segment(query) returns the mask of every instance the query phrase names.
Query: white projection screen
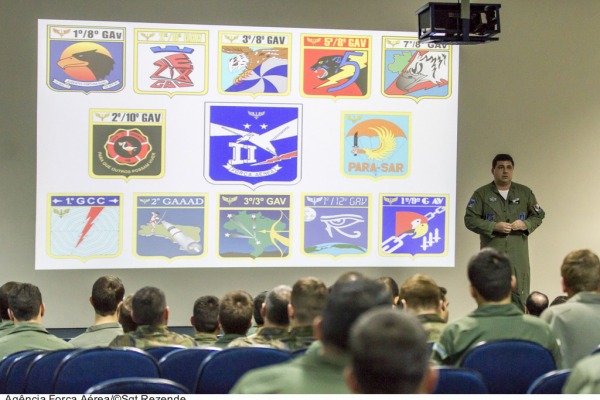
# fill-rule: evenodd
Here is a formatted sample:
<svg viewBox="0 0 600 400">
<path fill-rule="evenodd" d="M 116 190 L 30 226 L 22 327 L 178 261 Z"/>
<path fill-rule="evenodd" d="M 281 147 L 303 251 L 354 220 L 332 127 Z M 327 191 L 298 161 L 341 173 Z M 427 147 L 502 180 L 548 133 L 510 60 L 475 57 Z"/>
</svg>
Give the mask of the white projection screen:
<svg viewBox="0 0 600 400">
<path fill-rule="evenodd" d="M 261 267 L 453 267 L 455 258 L 455 212 L 458 87 L 458 47 L 418 42 L 415 33 L 286 28 L 57 20 L 38 20 L 36 262 L 37 270 L 78 269 Z"/>
</svg>

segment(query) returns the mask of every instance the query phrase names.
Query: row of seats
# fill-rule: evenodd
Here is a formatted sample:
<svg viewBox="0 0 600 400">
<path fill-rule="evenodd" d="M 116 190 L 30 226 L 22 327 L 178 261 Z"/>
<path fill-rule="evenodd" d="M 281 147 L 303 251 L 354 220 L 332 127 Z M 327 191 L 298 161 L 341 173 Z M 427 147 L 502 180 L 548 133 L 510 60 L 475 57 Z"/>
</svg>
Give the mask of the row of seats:
<svg viewBox="0 0 600 400">
<path fill-rule="evenodd" d="M 178 383 L 189 393 L 228 393 L 240 376 L 252 369 L 290 360 L 293 354 L 279 349 L 253 347 L 233 348 L 222 350 L 206 348 L 167 348 L 160 351 L 170 351 L 157 360 L 147 352 L 139 349 L 126 347 L 118 348 L 73 349 L 49 351 L 30 350 L 9 355 L 0 361 L 0 394 L 44 394 L 48 393 L 77 394 L 84 393 L 96 385 L 112 379 L 121 378 L 161 378 Z M 165 386 L 168 382 L 156 382 Z"/>
</svg>

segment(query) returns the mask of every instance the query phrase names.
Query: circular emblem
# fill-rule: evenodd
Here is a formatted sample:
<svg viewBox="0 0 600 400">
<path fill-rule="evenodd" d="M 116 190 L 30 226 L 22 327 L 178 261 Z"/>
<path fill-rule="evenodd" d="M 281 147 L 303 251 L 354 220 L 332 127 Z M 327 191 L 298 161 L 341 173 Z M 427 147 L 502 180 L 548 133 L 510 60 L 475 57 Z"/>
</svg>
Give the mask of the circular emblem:
<svg viewBox="0 0 600 400">
<path fill-rule="evenodd" d="M 134 166 L 145 159 L 151 151 L 152 147 L 147 138 L 138 128 L 128 130 L 124 129 L 119 129 L 109 136 L 104 146 L 106 151 L 107 157 L 122 165 Z"/>
</svg>

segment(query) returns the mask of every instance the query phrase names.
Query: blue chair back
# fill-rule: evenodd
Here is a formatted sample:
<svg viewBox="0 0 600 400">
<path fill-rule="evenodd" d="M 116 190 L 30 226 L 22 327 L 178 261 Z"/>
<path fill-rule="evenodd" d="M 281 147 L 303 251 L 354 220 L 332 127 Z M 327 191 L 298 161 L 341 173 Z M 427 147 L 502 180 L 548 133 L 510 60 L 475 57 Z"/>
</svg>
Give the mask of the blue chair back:
<svg viewBox="0 0 600 400">
<path fill-rule="evenodd" d="M 30 352 L 33 350 L 23 350 L 8 355 L 0 360 L 0 394 L 7 394 L 11 393 L 7 391 L 7 375 L 10 368 L 16 359 L 22 355 Z"/>
<path fill-rule="evenodd" d="M 145 351 L 152 356 L 157 362 L 165 355 L 173 351 L 185 348 L 184 346 L 174 345 L 170 345 L 168 346 L 163 346 L 153 347 L 145 349 L 143 350 Z"/>
<path fill-rule="evenodd" d="M 161 370 L 161 377 L 169 379 L 185 386 L 190 393 L 194 393 L 196 381 L 201 364 L 207 357 L 220 349 L 214 348 L 185 348 L 168 353 L 159 360 L 159 366 Z"/>
<path fill-rule="evenodd" d="M 214 353 L 205 359 L 200 368 L 196 384 L 195 393 L 202 394 L 227 394 L 241 376 L 250 370 L 291 360 L 291 353 L 286 351 L 272 348 L 254 347 L 239 347 L 235 348 L 228 348 Z"/>
<path fill-rule="evenodd" d="M 482 376 L 490 394 L 525 394 L 535 379 L 548 372 L 556 369 L 556 364 L 550 351 L 536 343 L 523 340 L 495 340 L 497 341 L 484 342 L 476 345 L 467 351 L 461 362 L 462 367 L 478 371 Z"/>
<path fill-rule="evenodd" d="M 19 354 L 10 365 L 6 373 L 6 393 L 15 394 L 20 394 L 24 393 L 25 383 L 29 367 L 35 358 L 39 355 L 46 352 L 43 350 L 31 350 Z"/>
<path fill-rule="evenodd" d="M 444 367 L 436 367 L 438 374 L 438 380 L 436 388 L 433 394 L 487 394 L 488 391 L 481 375 L 476 371 L 464 368 Z"/>
<path fill-rule="evenodd" d="M 532 383 L 527 392 L 527 394 L 562 394 L 563 387 L 571 372 L 571 369 L 563 369 L 549 372 L 539 377 Z"/>
<path fill-rule="evenodd" d="M 176 382 L 167 379 L 157 378 L 151 378 L 130 377 L 126 378 L 118 378 L 108 380 L 93 386 L 87 390 L 86 394 L 170 394 L 174 395 L 179 394 L 189 394 L 189 391 L 182 385 Z"/>
<path fill-rule="evenodd" d="M 24 393 L 29 394 L 47 394 L 51 393 L 53 380 L 56 369 L 65 356 L 77 350 L 75 349 L 62 349 L 47 352 L 37 355 L 29 366 L 25 379 Z"/>
<path fill-rule="evenodd" d="M 94 348 L 78 350 L 66 356 L 57 368 L 50 393 L 71 394 L 83 393 L 93 386 L 109 379 L 128 377 L 137 377 L 160 378 L 160 370 L 156 361 L 153 357 L 144 351 L 133 347 L 124 347 L 120 348 Z"/>
</svg>

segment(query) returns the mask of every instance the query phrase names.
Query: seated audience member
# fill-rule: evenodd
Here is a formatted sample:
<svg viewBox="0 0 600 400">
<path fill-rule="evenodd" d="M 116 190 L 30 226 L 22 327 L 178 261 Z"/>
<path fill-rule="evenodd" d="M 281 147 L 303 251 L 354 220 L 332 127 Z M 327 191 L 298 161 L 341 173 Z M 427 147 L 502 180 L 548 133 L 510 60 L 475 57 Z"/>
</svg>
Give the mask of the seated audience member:
<svg viewBox="0 0 600 400">
<path fill-rule="evenodd" d="M 540 316 L 543 311 L 549 306 L 549 301 L 548 297 L 544 294 L 538 291 L 532 291 L 528 296 L 526 300 L 525 308 L 525 312 L 530 315 L 536 316 Z"/>
<path fill-rule="evenodd" d="M 351 328 L 349 345 L 351 358 L 351 365 L 346 368 L 346 382 L 354 393 L 371 394 L 425 394 L 430 393 L 434 390 L 437 379 L 437 372 L 430 367 L 429 359 L 430 353 L 426 335 L 419 321 L 409 313 L 398 312 L 387 307 L 378 307 L 363 314 Z"/>
<path fill-rule="evenodd" d="M 589 356 L 585 357 L 578 361 L 572 369 L 563 388 L 563 394 L 600 394 L 600 354 L 594 354 Z"/>
<path fill-rule="evenodd" d="M 220 327 L 218 322 L 219 304 L 219 299 L 214 296 L 207 295 L 198 298 L 195 302 L 193 308 L 193 314 L 190 321 L 194 329 L 194 338 L 198 346 L 212 346 L 217 340 L 217 334 L 219 333 Z"/>
<path fill-rule="evenodd" d="M 444 321 L 448 322 L 449 316 L 449 301 L 447 298 L 447 289 L 444 287 L 439 286 L 441 295 L 442 303 L 442 311 L 441 315 L 444 320 Z"/>
<path fill-rule="evenodd" d="M 61 339 L 49 333 L 42 324 L 42 320 L 45 313 L 45 307 L 42 301 L 42 296 L 38 287 L 29 283 L 19 283 L 8 293 L 9 317 L 14 323 L 14 328 L 4 336 L 0 338 L 0 359 L 10 354 L 24 350 L 32 350 L 36 349 L 45 350 L 55 350 L 72 348 L 72 345 Z"/>
<path fill-rule="evenodd" d="M 236 384 L 230 393 L 236 394 L 346 394 L 350 392 L 344 381 L 343 370 L 349 364 L 348 337 L 351 326 L 362 313 L 374 307 L 382 305 L 390 306 L 390 296 L 382 285 L 370 279 L 358 279 L 360 280 L 336 283 L 332 288 L 321 317 L 315 318 L 314 327 L 319 346 L 312 347 L 303 355 L 299 356 L 288 362 L 253 370 L 245 374 Z"/>
<path fill-rule="evenodd" d="M 9 307 L 8 304 L 8 293 L 19 284 L 16 282 L 11 281 L 6 283 L 0 287 L 0 317 L 2 321 L 0 324 L 0 337 L 5 335 L 14 327 L 14 323 L 10 318 L 8 312 Z"/>
<path fill-rule="evenodd" d="M 118 321 L 122 327 L 124 333 L 134 332 L 137 328 L 137 324 L 133 320 L 131 314 L 132 305 L 132 301 L 133 295 L 130 294 L 123 299 L 123 301 L 119 307 Z"/>
<path fill-rule="evenodd" d="M 247 332 L 247 336 L 250 337 L 254 336 L 264 325 L 264 320 L 261 314 L 261 310 L 266 298 L 268 291 L 264 291 L 255 296 L 253 300 L 253 323 L 251 327 Z"/>
<path fill-rule="evenodd" d="M 548 349 L 552 354 L 557 366 L 561 366 L 561 356 L 558 343 L 548 324 L 536 317 L 526 315 L 511 302 L 511 289 L 516 284 L 516 280 L 512 273 L 512 267 L 507 256 L 489 248 L 485 248 L 470 259 L 468 266 L 468 277 L 470 284 L 470 293 L 478 305 L 477 309 L 465 317 L 449 324 L 443 331 L 439 340 L 433 346 L 433 359 L 446 365 L 459 365 L 463 356 L 468 349 L 482 341 L 505 339 L 516 339 L 525 340 L 537 343 Z"/>
<path fill-rule="evenodd" d="M 562 286 L 569 299 L 566 303 L 549 308 L 541 314 L 541 319 L 549 324 L 552 331 L 559 340 L 563 358 L 563 368 L 572 368 L 578 360 L 590 354 L 600 343 L 600 258 L 590 250 L 578 250 L 569 253 L 564 260 L 561 267 Z"/>
<path fill-rule="evenodd" d="M 246 336 L 247 333 L 252 323 L 253 311 L 253 299 L 247 292 L 239 290 L 227 293 L 220 301 L 219 310 L 219 323 L 224 334 L 214 343 L 213 347 L 226 348 L 230 342 L 237 338 Z"/>
<path fill-rule="evenodd" d="M 387 289 L 390 293 L 392 297 L 392 304 L 397 307 L 400 300 L 399 293 L 399 288 L 397 283 L 393 278 L 389 277 L 381 277 L 377 279 L 377 281 L 385 285 Z"/>
<path fill-rule="evenodd" d="M 428 341 L 434 341 L 438 339 L 446 325 L 446 321 L 442 316 L 442 312 L 443 302 L 440 289 L 433 279 L 428 276 L 421 274 L 415 274 L 402 283 L 400 290 L 400 298 L 405 310 L 409 311 L 415 314 L 422 325 L 426 333 Z"/>
<path fill-rule="evenodd" d="M 288 307 L 292 288 L 285 285 L 280 285 L 269 291 L 261 308 L 261 313 L 264 323 L 262 328 L 251 337 L 240 337 L 235 339 L 229 343 L 228 347 L 248 347 L 252 346 L 267 347 L 271 347 L 281 349 L 286 349 L 285 344 L 280 340 L 288 334 L 289 324 Z"/>
<path fill-rule="evenodd" d="M 110 344 L 111 347 L 118 347 L 131 346 L 143 349 L 171 345 L 180 345 L 186 347 L 195 347 L 196 343 L 192 337 L 169 331 L 167 327 L 169 311 L 163 291 L 155 287 L 145 287 L 140 289 L 133 295 L 132 302 L 132 318 L 138 325 L 136 331 L 117 336 Z"/>
<path fill-rule="evenodd" d="M 553 306 L 566 303 L 568 299 L 568 297 L 563 295 L 558 295 L 560 296 L 556 296 L 552 301 L 549 306 Z"/>
<path fill-rule="evenodd" d="M 92 288 L 92 293 L 89 301 L 94 309 L 95 315 L 94 325 L 90 327 L 82 334 L 72 339 L 69 343 L 78 348 L 83 348 L 99 346 L 107 346 L 117 336 L 123 334 L 123 330 L 121 326 L 118 322 L 118 308 L 122 302 L 125 290 L 121 281 L 118 277 L 112 276 L 104 276 L 97 279 Z"/>
<path fill-rule="evenodd" d="M 288 306 L 288 313 L 291 328 L 287 336 L 282 339 L 286 346 L 290 351 L 294 351 L 307 348 L 316 340 L 313 329 L 313 322 L 316 317 L 320 317 L 325 306 L 329 292 L 325 284 L 319 279 L 312 277 L 307 277 L 299 280 L 293 285 L 291 294 L 290 303 Z"/>
</svg>

